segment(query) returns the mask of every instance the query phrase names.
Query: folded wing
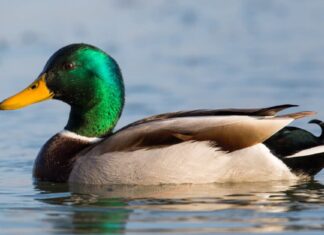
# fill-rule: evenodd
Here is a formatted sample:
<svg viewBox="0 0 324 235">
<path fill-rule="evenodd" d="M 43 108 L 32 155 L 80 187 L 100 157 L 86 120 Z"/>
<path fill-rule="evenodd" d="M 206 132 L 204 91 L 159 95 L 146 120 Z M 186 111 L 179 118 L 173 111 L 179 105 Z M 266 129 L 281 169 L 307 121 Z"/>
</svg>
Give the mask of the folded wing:
<svg viewBox="0 0 324 235">
<path fill-rule="evenodd" d="M 261 143 L 268 138 L 297 118 L 312 115 L 314 112 L 302 112 L 280 116 L 273 116 L 279 111 L 285 108 L 292 107 L 292 105 L 284 105 L 261 109 L 252 109 L 244 110 L 240 109 L 220 110 L 199 110 L 183 112 L 163 114 L 144 119 L 131 124 L 123 128 L 96 146 L 96 150 L 100 153 L 118 151 L 132 151 L 145 148 L 154 148 L 172 145 L 186 141 L 208 141 L 214 146 L 226 151 L 233 151 Z"/>
</svg>

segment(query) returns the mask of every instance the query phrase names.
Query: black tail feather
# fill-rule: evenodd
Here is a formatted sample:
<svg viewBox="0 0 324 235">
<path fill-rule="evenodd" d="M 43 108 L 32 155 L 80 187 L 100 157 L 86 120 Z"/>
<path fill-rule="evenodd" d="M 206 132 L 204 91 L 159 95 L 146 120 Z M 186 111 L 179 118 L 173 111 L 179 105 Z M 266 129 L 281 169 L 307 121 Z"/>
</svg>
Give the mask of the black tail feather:
<svg viewBox="0 0 324 235">
<path fill-rule="evenodd" d="M 324 152 L 310 155 L 303 156 L 289 157 L 299 152 L 304 150 L 309 149 L 320 146 L 324 146 L 324 122 L 314 119 L 309 122 L 319 125 L 322 129 L 322 133 L 320 137 L 314 135 L 306 130 L 300 128 L 294 127 L 286 127 L 263 143 L 269 148 L 271 152 L 286 164 L 294 173 L 307 175 L 314 176 L 324 168 Z"/>
<path fill-rule="evenodd" d="M 305 174 L 310 176 L 314 176 L 324 168 L 324 153 L 318 153 L 311 155 L 294 157 L 284 158 L 280 159 L 295 173 L 300 174 Z"/>
<path fill-rule="evenodd" d="M 319 126 L 321 129 L 321 136 L 320 134 L 319 138 L 323 143 L 324 141 L 324 122 L 320 120 L 316 119 L 312 119 L 312 120 L 308 122 L 314 124 L 320 125 Z"/>
</svg>

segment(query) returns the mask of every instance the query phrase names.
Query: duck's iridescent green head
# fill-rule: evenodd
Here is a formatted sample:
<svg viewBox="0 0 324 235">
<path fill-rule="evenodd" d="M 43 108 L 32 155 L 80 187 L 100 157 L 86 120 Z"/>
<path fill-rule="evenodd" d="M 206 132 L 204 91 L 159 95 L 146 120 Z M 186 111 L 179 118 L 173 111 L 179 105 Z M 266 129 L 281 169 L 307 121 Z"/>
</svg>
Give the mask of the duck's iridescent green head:
<svg viewBox="0 0 324 235">
<path fill-rule="evenodd" d="M 51 98 L 61 100 L 71 105 L 70 117 L 66 129 L 81 135 L 92 137 L 96 137 L 104 135 L 113 129 L 120 116 L 124 102 L 124 87 L 121 73 L 118 65 L 114 59 L 98 48 L 85 44 L 73 44 L 62 48 L 53 54 L 46 64 L 39 78 L 23 91 L 7 99 L 0 103 L 0 109 L 5 110 L 17 109 L 38 102 Z"/>
<path fill-rule="evenodd" d="M 100 101 L 105 94 L 112 91 L 122 93 L 124 92 L 122 79 L 119 67 L 114 59 L 101 50 L 92 46 L 83 44 L 72 44 L 61 49 L 54 54 L 48 61 L 44 68 L 43 73 L 47 73 L 46 82 L 48 87 L 54 94 L 54 98 L 62 100 L 71 105 L 84 106 L 91 106 Z"/>
</svg>

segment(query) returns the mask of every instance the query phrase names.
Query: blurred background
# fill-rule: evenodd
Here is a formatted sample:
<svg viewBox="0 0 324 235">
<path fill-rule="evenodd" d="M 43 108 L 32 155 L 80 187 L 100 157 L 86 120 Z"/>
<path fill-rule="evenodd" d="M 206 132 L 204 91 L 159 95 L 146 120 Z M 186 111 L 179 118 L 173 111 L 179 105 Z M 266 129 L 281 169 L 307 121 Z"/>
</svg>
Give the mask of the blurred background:
<svg viewBox="0 0 324 235">
<path fill-rule="evenodd" d="M 40 72 L 50 55 L 61 47 L 74 42 L 83 42 L 92 44 L 105 50 L 119 62 L 125 80 L 127 96 L 125 111 L 120 125 L 144 116 L 157 113 L 184 109 L 242 107 L 259 107 L 287 103 L 300 104 L 302 109 L 318 110 L 319 117 L 324 118 L 322 107 L 322 98 L 324 66 L 324 2 L 320 0 L 305 1 L 301 0 L 239 0 L 161 1 L 130 0 L 92 1 L 47 1 L 33 0 L 26 2 L 15 0 L 1 1 L 0 14 L 0 97 L 7 97 L 30 83 Z M 24 115 L 28 112 L 37 114 L 38 122 L 47 122 L 46 118 L 48 114 L 64 116 L 63 120 L 53 121 L 53 129 L 64 126 L 68 109 L 65 105 L 54 102 L 47 102 L 16 113 Z"/>
<path fill-rule="evenodd" d="M 317 118 L 324 119 L 323 101 L 324 97 L 324 0 L 171 0 L 70 0 L 43 1 L 39 0 L 20 1 L 16 0 L 1 0 L 0 5 L 0 99 L 8 97 L 27 86 L 38 76 L 49 57 L 58 49 L 70 43 L 82 42 L 92 44 L 104 50 L 117 60 L 123 72 L 126 88 L 126 105 L 118 127 L 140 118 L 158 113 L 190 109 L 207 108 L 242 108 L 261 107 L 287 103 L 300 104 L 300 108 L 294 110 L 314 110 L 318 112 Z M 6 228 L 4 234 L 19 234 L 28 230 L 31 234 L 45 234 L 40 229 L 44 221 L 51 226 L 54 220 L 54 231 L 71 231 L 62 229 L 83 221 L 69 216 L 80 208 L 70 207 L 75 202 L 68 191 L 59 194 L 43 191 L 33 186 L 31 174 L 34 159 L 43 143 L 55 133 L 63 129 L 67 121 L 69 106 L 57 101 L 48 101 L 20 110 L 0 113 L 0 206 L 5 212 L 0 215 L 0 224 Z M 248 227 L 260 214 L 263 219 L 258 226 L 273 231 L 264 221 L 272 221 L 281 231 L 283 222 L 290 228 L 308 228 L 321 229 L 319 220 L 324 214 L 305 212 L 296 223 L 296 208 L 309 208 L 296 202 L 297 196 L 292 199 L 283 198 L 285 209 L 276 210 L 267 218 L 267 208 L 253 204 L 259 209 L 250 213 L 251 218 L 246 216 L 245 212 L 237 215 Z M 58 213 L 63 215 L 61 220 L 54 216 L 57 211 L 40 201 L 49 199 L 67 207 L 59 208 Z M 318 134 L 320 128 L 309 124 L 307 119 L 294 123 Z M 150 213 L 150 206 L 143 201 L 126 204 L 146 206 Z M 323 198 L 323 186 L 319 186 L 321 194 L 316 194 L 311 200 Z M 151 218 L 151 214 L 139 210 L 136 215 Z M 219 215 L 204 214 L 206 221 Z M 238 212 L 234 209 L 228 211 L 228 218 Z M 315 178 L 324 183 L 323 172 Z M 311 195 L 304 191 L 297 191 L 298 195 Z M 165 218 L 172 218 L 177 214 L 164 214 Z M 26 219 L 26 207 L 31 217 Z M 293 219 L 280 220 L 291 215 Z M 281 211 L 294 211 L 287 215 Z M 202 228 L 215 225 L 202 224 Z M 271 198 L 262 194 L 261 198 Z M 187 214 L 180 214 L 186 219 Z M 274 217 L 278 220 L 268 220 Z M 17 219 L 20 224 L 17 228 Z"/>
</svg>

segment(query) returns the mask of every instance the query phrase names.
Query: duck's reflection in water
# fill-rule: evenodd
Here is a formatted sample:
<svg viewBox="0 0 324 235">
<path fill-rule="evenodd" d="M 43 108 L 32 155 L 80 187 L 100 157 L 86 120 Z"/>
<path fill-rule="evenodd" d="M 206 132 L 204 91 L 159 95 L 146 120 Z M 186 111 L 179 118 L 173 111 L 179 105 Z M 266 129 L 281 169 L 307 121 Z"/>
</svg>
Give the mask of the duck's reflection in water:
<svg viewBox="0 0 324 235">
<path fill-rule="evenodd" d="M 304 210 L 311 205 L 324 202 L 324 186 L 315 182 L 268 182 L 266 183 L 181 185 L 139 186 L 111 185 L 107 186 L 54 184 L 48 183 L 36 183 L 35 187 L 40 191 L 36 199 L 49 204 L 61 205 L 62 216 L 50 219 L 52 224 L 55 229 L 77 233 L 122 233 L 126 231 L 141 232 L 202 232 L 276 232 L 291 229 L 298 218 L 290 213 Z M 324 226 L 321 222 L 318 226 Z"/>
</svg>

